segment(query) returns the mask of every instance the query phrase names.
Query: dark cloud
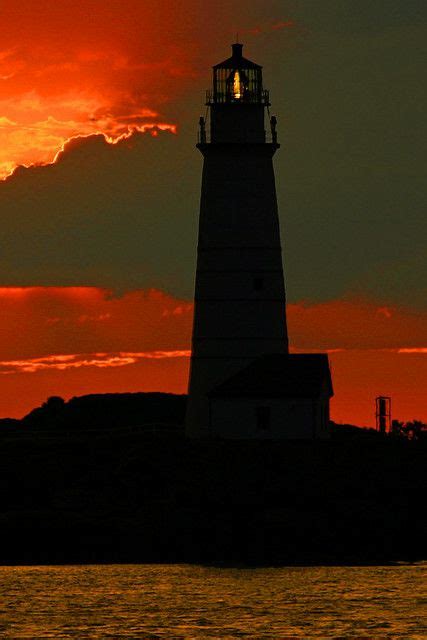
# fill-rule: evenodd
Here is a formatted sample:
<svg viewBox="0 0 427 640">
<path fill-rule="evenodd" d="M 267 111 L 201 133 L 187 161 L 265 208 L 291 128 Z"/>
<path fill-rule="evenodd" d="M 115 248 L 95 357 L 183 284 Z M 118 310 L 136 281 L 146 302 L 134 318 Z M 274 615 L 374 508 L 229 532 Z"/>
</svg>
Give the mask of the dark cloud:
<svg viewBox="0 0 427 640">
<path fill-rule="evenodd" d="M 424 0 L 324 0 L 295 0 L 291 3 L 293 15 L 307 22 L 313 30 L 340 33 L 361 33 L 378 32 L 391 28 L 418 24 L 427 20 L 427 6 Z"/>
<path fill-rule="evenodd" d="M 119 290 L 155 286 L 171 291 L 190 293 L 196 232 L 198 193 L 197 185 L 198 163 L 197 153 L 188 153 L 180 136 L 164 133 L 155 138 L 148 134 L 138 134 L 115 145 L 109 145 L 101 135 L 72 141 L 56 164 L 19 170 L 8 180 L 0 184 L 0 206 L 2 213 L 2 285 L 100 285 Z"/>
<path fill-rule="evenodd" d="M 427 38 L 427 27 L 420 24 L 371 33 L 343 34 L 311 33 L 302 49 L 289 52 L 284 62 L 274 55 L 268 78 L 273 90 L 272 101 L 280 116 L 279 125 L 283 147 L 277 159 L 283 237 L 286 251 L 289 290 L 293 299 L 304 293 L 311 300 L 355 290 L 381 298 L 416 305 L 426 305 L 427 262 L 425 258 L 425 240 L 427 236 L 425 167 L 426 139 L 425 107 L 427 100 L 426 84 L 421 80 L 425 73 L 424 44 Z"/>
</svg>

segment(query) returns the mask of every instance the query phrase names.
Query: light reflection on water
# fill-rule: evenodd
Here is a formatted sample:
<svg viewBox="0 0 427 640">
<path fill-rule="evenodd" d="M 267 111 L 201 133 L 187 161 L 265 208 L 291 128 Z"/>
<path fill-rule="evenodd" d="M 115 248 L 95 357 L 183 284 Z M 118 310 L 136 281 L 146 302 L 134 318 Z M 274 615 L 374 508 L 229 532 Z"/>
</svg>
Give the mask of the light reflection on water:
<svg viewBox="0 0 427 640">
<path fill-rule="evenodd" d="M 422 608 L 427 562 L 411 566 L 357 568 L 347 567 L 249 569 L 208 568 L 183 565 L 143 565 L 23 567 L 0 567 L 0 638 L 23 638 L 121 639 L 134 638 L 314 638 L 319 637 L 400 638 L 425 639 L 427 634 Z"/>
</svg>

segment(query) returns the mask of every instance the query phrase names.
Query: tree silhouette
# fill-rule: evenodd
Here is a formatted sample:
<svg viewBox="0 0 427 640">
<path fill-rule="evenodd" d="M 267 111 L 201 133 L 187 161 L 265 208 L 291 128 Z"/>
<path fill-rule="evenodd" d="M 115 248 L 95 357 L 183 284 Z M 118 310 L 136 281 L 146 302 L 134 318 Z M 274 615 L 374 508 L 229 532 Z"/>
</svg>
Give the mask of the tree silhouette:
<svg viewBox="0 0 427 640">
<path fill-rule="evenodd" d="M 65 405 L 65 401 L 62 397 L 58 396 L 52 396 L 47 399 L 47 400 L 42 406 L 50 411 L 54 412 L 61 411 Z"/>
<path fill-rule="evenodd" d="M 423 431 L 427 427 L 424 423 L 419 420 L 413 420 L 405 423 L 403 429 L 408 439 L 415 440 L 419 440 Z"/>
<path fill-rule="evenodd" d="M 397 420 L 393 420 L 392 422 L 390 435 L 394 437 L 401 437 L 405 438 L 409 440 L 420 440 L 425 432 L 427 432 L 427 425 L 420 420 L 412 419 L 414 420 L 405 422 Z"/>
<path fill-rule="evenodd" d="M 401 421 L 394 419 L 393 421 L 392 419 L 391 430 L 391 435 L 394 436 L 399 437 L 403 435 L 403 431 L 404 423 Z"/>
</svg>

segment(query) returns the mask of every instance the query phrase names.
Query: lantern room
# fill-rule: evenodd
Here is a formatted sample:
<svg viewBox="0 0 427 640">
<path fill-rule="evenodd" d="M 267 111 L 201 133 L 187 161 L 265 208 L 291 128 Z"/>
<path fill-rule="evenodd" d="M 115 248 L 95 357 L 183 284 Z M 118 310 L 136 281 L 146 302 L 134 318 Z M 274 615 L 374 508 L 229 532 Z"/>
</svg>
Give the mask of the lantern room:
<svg viewBox="0 0 427 640">
<path fill-rule="evenodd" d="M 199 141 L 201 145 L 208 143 L 265 143 L 267 138 L 265 128 L 265 112 L 269 105 L 269 93 L 263 88 L 262 75 L 262 67 L 243 57 L 243 45 L 235 42 L 232 46 L 232 56 L 223 62 L 213 67 L 213 88 L 207 92 L 207 98 L 206 103 L 208 107 L 206 118 L 200 117 Z M 273 140 L 277 149 L 277 138 Z M 273 138 L 273 131 L 269 137 Z"/>
<path fill-rule="evenodd" d="M 268 92 L 263 89 L 262 80 L 262 67 L 243 57 L 242 52 L 244 44 L 236 43 L 232 45 L 232 56 L 223 62 L 218 64 L 213 67 L 213 91 L 208 92 L 207 100 L 208 104 L 235 103 L 243 103 L 268 104 Z"/>
</svg>

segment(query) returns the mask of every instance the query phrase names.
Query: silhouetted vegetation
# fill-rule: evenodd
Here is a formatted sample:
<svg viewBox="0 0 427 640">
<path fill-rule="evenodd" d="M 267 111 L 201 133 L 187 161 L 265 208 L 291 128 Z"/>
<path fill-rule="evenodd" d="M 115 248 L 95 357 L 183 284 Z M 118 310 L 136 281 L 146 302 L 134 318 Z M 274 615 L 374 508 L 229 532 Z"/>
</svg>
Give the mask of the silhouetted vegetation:
<svg viewBox="0 0 427 640">
<path fill-rule="evenodd" d="M 204 442 L 186 441 L 181 426 L 184 414 L 186 397 L 162 394 L 120 394 L 116 396 L 88 396 L 65 403 L 55 398 L 21 422 L 2 426 L 0 444 L 1 507 L 0 520 L 0 563 L 134 562 L 189 562 L 247 564 L 381 563 L 426 558 L 423 501 L 425 493 L 425 441 L 381 436 L 373 430 L 364 430 L 350 425 L 334 427 L 331 442 Z M 169 428 L 154 430 L 143 428 L 145 419 L 149 425 L 158 414 Z M 110 429 L 86 430 L 84 425 L 99 426 L 98 408 Z M 118 407 L 134 407 L 129 416 L 120 420 Z M 71 416 L 80 416 L 70 437 Z"/>
<path fill-rule="evenodd" d="M 427 425 L 419 420 L 414 420 L 406 422 L 402 422 L 398 420 L 393 420 L 392 422 L 390 435 L 393 437 L 404 438 L 412 440 L 419 440 L 427 438 Z"/>
</svg>

